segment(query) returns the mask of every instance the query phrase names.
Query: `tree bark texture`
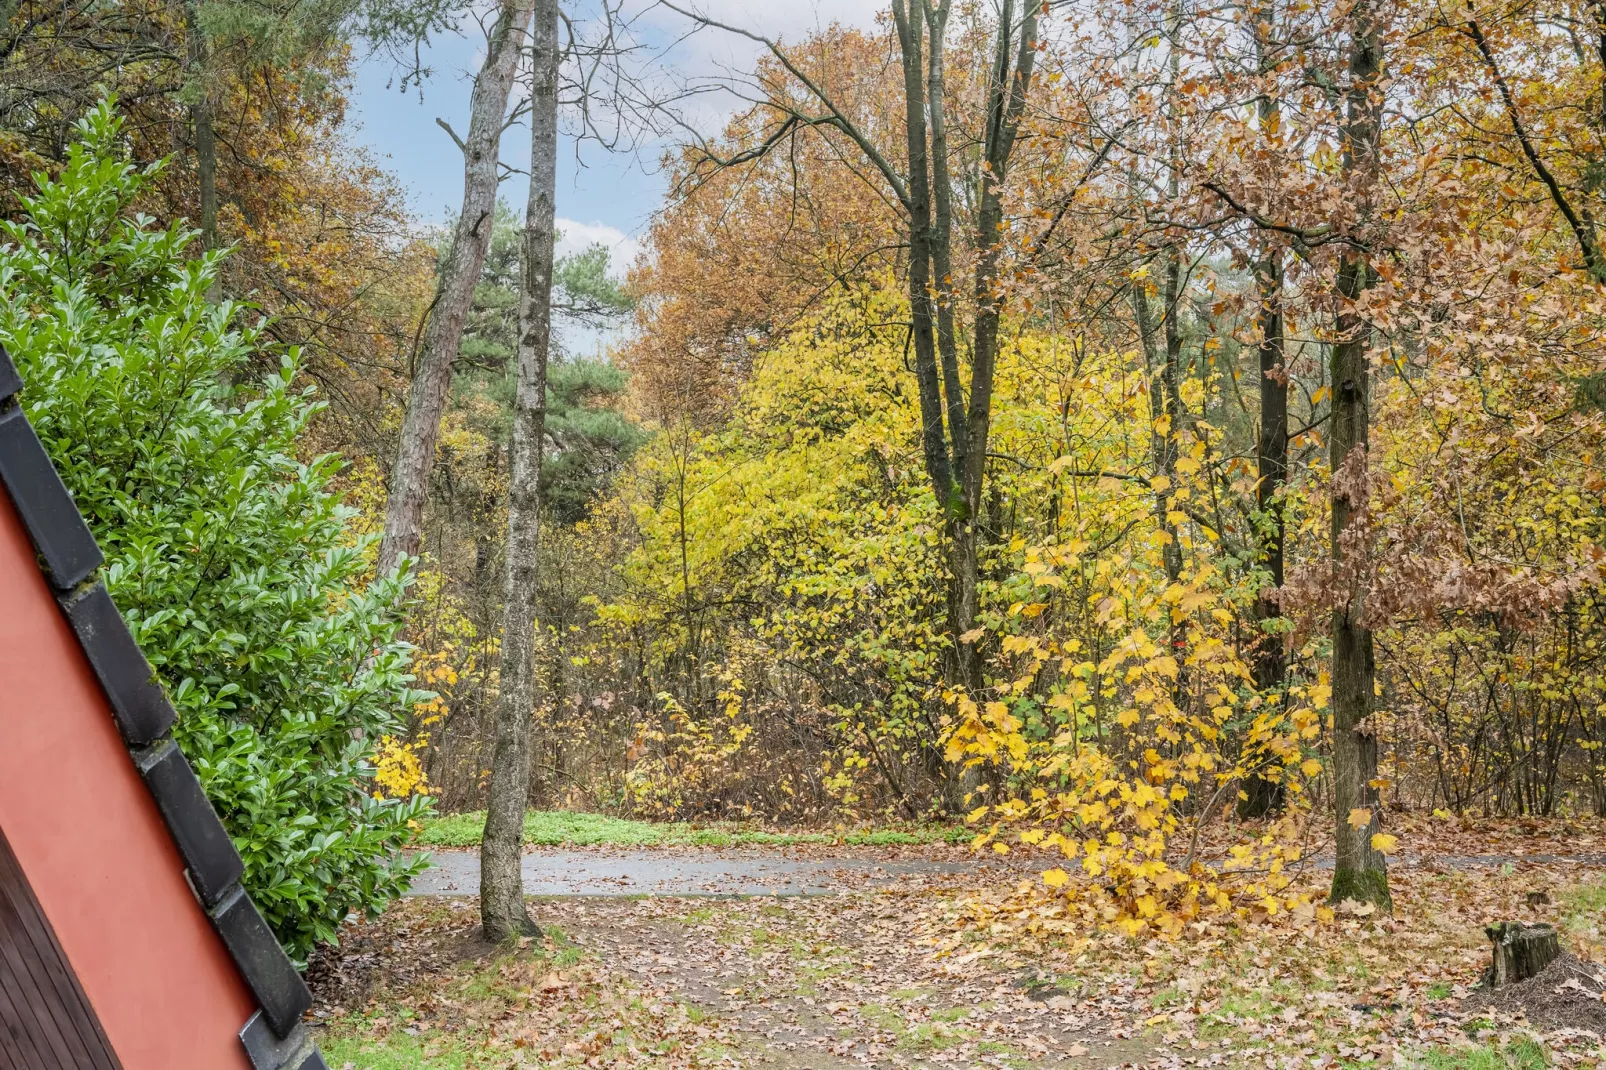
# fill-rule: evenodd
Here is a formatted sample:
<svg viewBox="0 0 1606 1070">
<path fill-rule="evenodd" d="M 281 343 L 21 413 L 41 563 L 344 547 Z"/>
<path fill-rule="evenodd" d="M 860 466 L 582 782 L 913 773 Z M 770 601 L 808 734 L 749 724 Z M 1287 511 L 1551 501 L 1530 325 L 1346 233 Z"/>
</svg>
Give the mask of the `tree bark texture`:
<svg viewBox="0 0 1606 1070">
<path fill-rule="evenodd" d="M 952 551 L 957 618 L 954 623 L 961 681 L 974 690 L 983 685 L 979 654 L 974 641 L 965 638 L 973 630 L 978 608 L 978 545 L 989 440 L 991 408 L 998 350 L 998 334 L 1003 305 L 1002 281 L 999 275 L 1004 228 L 1003 193 L 1010 161 L 1030 89 L 1037 54 L 1038 4 L 1027 1 L 1017 26 L 1014 0 L 1004 0 L 1000 12 L 994 60 L 987 96 L 987 120 L 976 226 L 977 261 L 974 283 L 976 310 L 973 331 L 971 379 L 966 414 L 965 440 L 961 451 L 963 466 L 959 476 L 962 508 Z"/>
<path fill-rule="evenodd" d="M 926 103 L 926 27 L 921 0 L 906 5 L 902 0 L 893 0 L 893 14 L 899 40 L 905 87 L 906 146 L 909 162 L 908 203 L 910 254 L 908 291 L 911 305 L 911 333 L 922 423 L 923 459 L 939 505 L 948 514 L 955 506 L 954 474 L 944 431 L 943 401 L 936 355 L 935 310 L 931 281 L 931 240 L 932 220 L 930 159 L 927 142 Z"/>
<path fill-rule="evenodd" d="M 1486 933 L 1491 941 L 1491 965 L 1485 976 L 1487 987 L 1496 988 L 1526 980 L 1540 973 L 1562 953 L 1555 927 L 1549 924 L 1526 924 L 1519 922 L 1507 922 L 1486 927 Z"/>
<path fill-rule="evenodd" d="M 454 228 L 451 246 L 440 268 L 437 293 L 425 327 L 391 477 L 385 524 L 378 556 L 377 574 L 390 573 L 402 556 L 416 554 L 421 546 L 423 513 L 441 421 L 466 320 L 490 242 L 499 178 L 499 144 L 519 52 L 535 0 L 504 0 L 488 40 L 486 58 L 475 80 L 468 131 L 460 146 L 464 157 L 464 190 L 462 210 Z"/>
<path fill-rule="evenodd" d="M 1275 624 L 1282 616 L 1276 594 L 1285 580 L 1284 545 L 1285 518 L 1282 493 L 1286 479 L 1288 439 L 1287 431 L 1288 385 L 1284 364 L 1285 332 L 1282 301 L 1283 266 L 1280 252 L 1272 252 L 1257 265 L 1256 274 L 1259 303 L 1260 426 L 1257 441 L 1257 511 L 1259 515 L 1259 551 L 1269 577 L 1258 594 L 1254 613 L 1261 628 L 1253 666 L 1255 689 L 1263 695 L 1282 693 L 1287 668 L 1282 633 Z M 1252 774 L 1245 781 L 1237 812 L 1242 819 L 1260 818 L 1281 809 L 1286 795 L 1281 784 Z"/>
<path fill-rule="evenodd" d="M 520 303 L 516 408 L 512 436 L 504 605 L 496 731 L 486 822 L 481 853 L 481 920 L 486 937 L 496 942 L 539 931 L 528 914 L 523 893 L 521 866 L 523 820 L 528 800 L 535 687 L 534 644 L 540 516 L 540 491 L 550 340 L 555 228 L 555 180 L 558 136 L 559 0 L 536 0 L 531 33 L 531 151 Z"/>
<path fill-rule="evenodd" d="M 1282 249 L 1270 242 L 1255 267 L 1258 304 L 1257 323 L 1259 330 L 1259 432 L 1257 438 L 1257 510 L 1259 517 L 1259 552 L 1269 577 L 1256 598 L 1255 614 L 1261 629 L 1254 661 L 1255 687 L 1261 694 L 1282 693 L 1287 670 L 1282 633 L 1275 624 L 1282 616 L 1276 594 L 1284 582 L 1285 513 L 1282 496 L 1288 466 L 1286 336 L 1284 312 L 1284 266 Z M 1240 818 L 1259 818 L 1281 809 L 1285 794 L 1282 785 L 1252 774 L 1246 781 L 1238 809 Z M 1263 6 L 1252 6 L 1259 72 L 1266 78 L 1275 67 L 1272 39 L 1275 25 L 1275 6 L 1270 0 Z M 1257 110 L 1263 137 L 1274 138 L 1280 121 L 1280 100 L 1269 92 L 1260 98 Z"/>
<path fill-rule="evenodd" d="M 936 302 L 936 328 L 949 440 L 953 449 L 952 466 L 955 472 L 963 472 L 966 418 L 965 396 L 961 383 L 955 324 L 955 284 L 952 272 L 953 207 L 945 101 L 945 36 L 952 0 L 944 0 L 934 8 L 930 0 L 921 0 L 929 30 L 926 96 L 929 113 L 934 216 L 929 241 Z"/>
<path fill-rule="evenodd" d="M 1341 302 L 1330 359 L 1333 406 L 1330 433 L 1332 479 L 1330 550 L 1343 589 L 1332 618 L 1333 781 L 1336 816 L 1336 861 L 1331 897 L 1335 902 L 1352 899 L 1392 908 L 1384 856 L 1370 844 L 1380 827 L 1380 795 L 1376 786 L 1378 751 L 1368 720 L 1372 711 L 1375 678 L 1373 636 L 1364 619 L 1366 595 L 1364 548 L 1352 526 L 1365 521 L 1370 403 L 1369 326 L 1358 304 L 1373 281 L 1363 249 L 1346 249 L 1336 282 Z M 1360 0 L 1351 11 L 1349 77 L 1341 135 L 1344 176 L 1353 195 L 1361 199 L 1356 215 L 1363 225 L 1374 214 L 1381 143 L 1381 52 L 1375 0 Z M 1363 812 L 1368 820 L 1350 819 Z"/>
<path fill-rule="evenodd" d="M 201 243 L 207 253 L 219 247 L 216 142 L 211 92 L 208 76 L 208 44 L 199 20 L 197 7 L 193 0 L 184 6 L 188 90 L 195 95 L 189 106 L 192 142 L 196 157 Z M 208 293 L 209 299 L 215 301 L 219 298 L 219 282 L 214 278 Z"/>
</svg>

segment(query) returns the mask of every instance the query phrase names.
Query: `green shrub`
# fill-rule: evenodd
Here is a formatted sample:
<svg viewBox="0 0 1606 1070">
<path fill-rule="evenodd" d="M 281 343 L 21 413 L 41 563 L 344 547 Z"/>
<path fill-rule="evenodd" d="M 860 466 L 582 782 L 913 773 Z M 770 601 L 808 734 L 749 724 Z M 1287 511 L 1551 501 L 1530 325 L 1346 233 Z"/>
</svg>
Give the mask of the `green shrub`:
<svg viewBox="0 0 1606 1070">
<path fill-rule="evenodd" d="M 192 232 L 131 214 L 130 206 L 156 173 L 126 164 L 117 119 L 106 104 L 85 119 L 59 179 L 39 178 L 24 222 L 4 225 L 0 257 L 0 337 L 27 378 L 22 402 L 107 555 L 104 577 L 180 714 L 176 733 L 246 862 L 246 885 L 282 940 L 299 956 L 334 938 L 348 912 L 372 913 L 403 891 L 420 866 L 397 855 L 429 800 L 375 798 L 371 755 L 376 744 L 424 694 L 409 689 L 409 648 L 398 640 L 405 573 L 364 585 L 366 543 L 351 530 L 352 513 L 331 489 L 339 458 L 297 459 L 297 441 L 320 406 L 295 386 L 297 353 L 276 349 L 236 305 L 206 300 L 222 257 L 189 258 Z"/>
</svg>

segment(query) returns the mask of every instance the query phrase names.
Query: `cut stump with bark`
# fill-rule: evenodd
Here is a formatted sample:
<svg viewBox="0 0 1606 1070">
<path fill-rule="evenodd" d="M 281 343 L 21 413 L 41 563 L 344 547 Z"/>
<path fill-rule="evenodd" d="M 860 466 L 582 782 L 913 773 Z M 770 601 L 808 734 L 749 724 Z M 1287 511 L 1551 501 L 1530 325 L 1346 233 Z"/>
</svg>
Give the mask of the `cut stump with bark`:
<svg viewBox="0 0 1606 1070">
<path fill-rule="evenodd" d="M 1497 988 L 1522 981 L 1535 976 L 1560 955 L 1559 939 L 1553 926 L 1545 923 L 1529 924 L 1518 922 L 1504 922 L 1485 928 L 1492 943 L 1492 962 L 1485 978 L 1488 988 Z"/>
</svg>

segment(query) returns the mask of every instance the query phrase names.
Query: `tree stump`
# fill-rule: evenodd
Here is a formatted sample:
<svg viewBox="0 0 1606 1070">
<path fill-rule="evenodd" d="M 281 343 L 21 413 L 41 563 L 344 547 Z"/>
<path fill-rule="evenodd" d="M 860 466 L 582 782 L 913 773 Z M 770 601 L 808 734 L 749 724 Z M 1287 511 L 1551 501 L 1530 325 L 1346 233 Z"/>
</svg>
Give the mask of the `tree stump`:
<svg viewBox="0 0 1606 1070">
<path fill-rule="evenodd" d="M 1535 976 L 1560 955 L 1559 939 L 1553 926 L 1545 923 L 1529 924 L 1518 922 L 1506 922 L 1487 927 L 1486 932 L 1492 943 L 1492 962 L 1486 977 L 1488 987 L 1496 988 L 1522 981 Z"/>
</svg>

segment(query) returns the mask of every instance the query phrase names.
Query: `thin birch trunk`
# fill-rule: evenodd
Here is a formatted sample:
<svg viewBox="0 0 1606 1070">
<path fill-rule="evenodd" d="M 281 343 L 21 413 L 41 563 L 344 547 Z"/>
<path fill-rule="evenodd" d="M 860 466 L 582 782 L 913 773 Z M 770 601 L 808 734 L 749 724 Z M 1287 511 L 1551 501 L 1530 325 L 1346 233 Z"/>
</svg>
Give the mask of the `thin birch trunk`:
<svg viewBox="0 0 1606 1070">
<path fill-rule="evenodd" d="M 520 48 L 535 0 L 504 0 L 488 41 L 486 58 L 474 84 L 468 133 L 460 145 L 464 158 L 464 190 L 463 203 L 424 332 L 391 477 L 385 524 L 378 556 L 377 574 L 388 574 L 403 555 L 415 555 L 421 546 L 423 513 L 441 421 L 466 320 L 490 242 L 499 178 L 499 145 Z"/>
<path fill-rule="evenodd" d="M 512 434 L 504 608 L 495 745 L 481 858 L 481 922 L 487 939 L 499 941 L 540 932 L 525 908 L 521 871 L 523 819 L 527 805 L 531 760 L 531 732 L 536 690 L 534 665 L 541 478 L 550 341 L 555 219 L 555 180 L 558 134 L 559 0 L 537 0 L 531 32 L 531 150 L 520 306 L 516 409 Z"/>
</svg>

